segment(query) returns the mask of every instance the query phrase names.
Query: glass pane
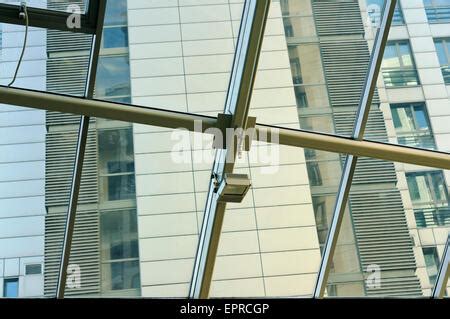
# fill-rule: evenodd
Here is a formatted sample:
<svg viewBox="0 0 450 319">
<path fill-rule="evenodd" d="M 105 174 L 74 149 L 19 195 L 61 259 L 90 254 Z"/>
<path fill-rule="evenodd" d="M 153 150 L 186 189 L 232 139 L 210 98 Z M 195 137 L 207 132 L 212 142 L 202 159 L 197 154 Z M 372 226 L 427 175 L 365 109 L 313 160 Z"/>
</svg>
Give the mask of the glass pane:
<svg viewBox="0 0 450 319">
<path fill-rule="evenodd" d="M 250 114 L 256 117 L 258 122 L 272 125 L 348 136 L 352 134 L 356 113 L 361 97 L 370 59 L 369 46 L 372 44 L 365 40 L 364 22 L 360 15 L 361 10 L 357 2 L 318 1 L 313 3 L 309 1 L 286 0 L 272 5 L 272 16 L 279 16 L 281 11 L 282 20 L 271 18 L 267 28 L 257 75 Z M 355 12 L 355 19 L 347 19 L 349 12 Z M 375 35 L 378 30 L 366 29 Z M 284 36 L 279 35 L 283 29 Z"/>
<path fill-rule="evenodd" d="M 358 281 L 362 289 L 358 292 L 354 291 L 346 296 L 401 297 L 415 298 L 430 296 L 444 250 L 447 239 L 450 222 L 448 191 L 449 172 L 432 168 L 359 157 L 351 189 L 347 216 L 351 221 L 355 236 L 355 245 L 351 252 L 360 259 L 361 271 Z M 337 288 L 330 278 L 328 290 L 328 296 L 342 296 L 339 292 L 339 285 L 353 284 L 357 277 L 350 278 L 343 276 Z M 332 265 L 338 260 L 348 260 L 347 251 L 336 251 Z M 339 242 L 345 241 L 345 235 L 340 234 Z M 349 265 L 343 265 L 348 272 L 353 268 Z"/>
<path fill-rule="evenodd" d="M 205 204 L 204 195 L 208 186 L 214 151 L 211 147 L 212 138 L 183 131 L 171 131 L 161 128 L 96 118 L 92 120 L 90 127 L 88 150 L 84 165 L 86 176 L 85 188 L 82 194 L 88 201 L 79 203 L 70 263 L 73 279 L 65 293 L 67 297 L 89 296 L 94 297 L 187 297 L 191 278 L 201 222 L 200 216 Z"/>
<path fill-rule="evenodd" d="M 405 34 L 406 30 L 414 26 L 414 22 L 405 21 L 405 25 L 392 25 L 390 32 L 377 89 L 381 100 L 371 110 L 365 138 L 412 147 L 450 153 L 450 132 L 446 123 L 450 116 L 450 102 L 447 85 L 447 75 L 449 51 L 446 47 L 446 38 L 433 37 L 434 31 L 428 35 L 421 35 L 412 33 L 407 37 L 403 37 L 399 40 L 399 34 Z M 402 8 L 405 14 L 420 13 L 424 16 L 428 14 L 426 8 L 413 8 Z M 444 26 L 430 25 L 430 29 L 437 30 Z M 427 6 L 442 5 L 431 1 Z M 381 134 L 388 137 L 382 139 Z"/>
<path fill-rule="evenodd" d="M 3 296 L 3 297 L 10 298 L 17 298 L 18 296 L 18 278 L 9 279 L 11 278 L 7 279 L 4 279 Z"/>
<path fill-rule="evenodd" d="M 236 163 L 235 173 L 246 174 L 251 178 L 252 186 L 242 203 L 229 203 L 225 215 L 211 290 L 212 297 L 292 297 L 311 298 L 320 262 L 321 249 L 328 226 L 326 218 L 332 211 L 341 174 L 339 155 L 330 153 L 292 147 L 255 143 L 249 153 L 243 153 Z"/>
<path fill-rule="evenodd" d="M 0 40 L 1 45 L 0 66 L 0 85 L 9 85 L 13 87 L 71 95 L 78 96 L 84 96 L 92 36 L 38 28 L 29 28 L 28 36 L 22 61 L 19 63 L 24 42 L 24 27 L 22 26 L 0 23 Z M 17 78 L 13 84 L 14 75 L 17 71 Z"/>
</svg>

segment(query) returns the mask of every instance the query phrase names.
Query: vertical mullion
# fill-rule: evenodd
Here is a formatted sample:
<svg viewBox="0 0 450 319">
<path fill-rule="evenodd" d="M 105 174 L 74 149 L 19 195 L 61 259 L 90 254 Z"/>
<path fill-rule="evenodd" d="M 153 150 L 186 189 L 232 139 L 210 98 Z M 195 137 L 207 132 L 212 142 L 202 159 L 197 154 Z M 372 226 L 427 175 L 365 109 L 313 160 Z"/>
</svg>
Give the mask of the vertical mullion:
<svg viewBox="0 0 450 319">
<path fill-rule="evenodd" d="M 241 128 L 245 130 L 246 126 L 255 77 L 270 4 L 270 0 L 245 0 L 241 24 L 228 92 L 224 112 L 232 115 L 231 129 Z M 215 191 L 215 185 L 213 176 L 220 180 L 225 174 L 233 172 L 236 155 L 236 149 L 231 140 L 226 147 L 233 149 L 217 150 L 215 160 L 212 171 L 210 184 L 196 256 L 189 295 L 190 298 L 208 298 L 222 226 L 226 203 L 218 202 L 218 195 Z M 229 152 L 233 152 L 231 157 Z"/>
<path fill-rule="evenodd" d="M 86 148 L 89 127 L 90 117 L 82 115 L 80 122 L 77 143 L 76 154 L 71 185 L 64 237 L 62 248 L 60 266 L 57 286 L 56 297 L 60 299 L 64 298 L 67 279 L 67 270 L 69 262 L 73 236 L 76 213 L 80 188 L 82 172 Z M 98 61 L 100 51 L 106 6 L 106 0 L 100 0 L 98 3 L 98 12 L 96 24 L 96 32 L 93 36 L 89 68 L 87 77 L 84 97 L 88 99 L 92 99 L 94 94 L 95 83 L 97 71 Z"/>
<path fill-rule="evenodd" d="M 364 87 L 356 117 L 352 138 L 356 140 L 361 140 L 363 139 L 377 82 L 390 29 L 395 10 L 397 0 L 386 0 L 380 25 L 380 28 L 375 39 Z M 313 295 L 314 298 L 323 298 L 327 284 L 330 267 L 334 254 L 339 235 L 340 230 L 350 191 L 353 178 L 355 172 L 358 156 L 348 155 L 343 170 L 341 180 L 333 213 L 331 224 L 323 250 L 321 262 Z"/>
</svg>

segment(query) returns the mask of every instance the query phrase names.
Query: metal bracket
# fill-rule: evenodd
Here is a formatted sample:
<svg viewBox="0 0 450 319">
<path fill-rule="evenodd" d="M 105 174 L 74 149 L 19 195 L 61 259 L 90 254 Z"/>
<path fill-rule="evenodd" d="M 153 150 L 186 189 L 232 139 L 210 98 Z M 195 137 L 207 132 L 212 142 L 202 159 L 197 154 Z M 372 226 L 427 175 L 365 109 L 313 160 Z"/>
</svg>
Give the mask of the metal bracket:
<svg viewBox="0 0 450 319">
<path fill-rule="evenodd" d="M 215 187 L 214 192 L 218 194 L 218 202 L 228 202 L 241 203 L 251 186 L 251 182 L 247 174 L 225 174 L 219 183 L 218 176 L 214 174 L 213 177 L 215 179 L 214 182 Z"/>
<path fill-rule="evenodd" d="M 214 149 L 231 149 L 233 146 L 239 152 L 242 150 L 248 152 L 250 151 L 252 142 L 256 133 L 256 117 L 248 117 L 245 128 L 232 127 L 232 123 L 233 117 L 231 114 L 227 114 L 219 113 L 217 119 L 217 126 L 218 130 L 214 137 L 213 146 Z"/>
</svg>

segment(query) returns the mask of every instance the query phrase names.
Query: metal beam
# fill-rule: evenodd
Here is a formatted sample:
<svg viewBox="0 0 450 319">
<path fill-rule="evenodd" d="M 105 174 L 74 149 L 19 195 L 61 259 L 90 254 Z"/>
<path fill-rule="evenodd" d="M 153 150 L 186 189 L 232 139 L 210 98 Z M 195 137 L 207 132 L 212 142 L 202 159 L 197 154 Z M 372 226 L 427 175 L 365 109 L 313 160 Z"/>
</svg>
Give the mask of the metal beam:
<svg viewBox="0 0 450 319">
<path fill-rule="evenodd" d="M 0 103 L 15 105 L 26 107 L 72 114 L 81 115 L 143 124 L 170 128 L 174 129 L 179 128 L 184 128 L 194 132 L 195 126 L 195 122 L 201 122 L 204 130 L 211 128 L 216 126 L 217 118 L 213 117 L 187 113 L 178 112 L 165 109 L 147 107 L 97 100 L 93 100 L 47 92 L 43 92 L 11 87 L 0 86 Z"/>
<path fill-rule="evenodd" d="M 27 7 L 27 11 L 29 19 L 29 26 L 33 27 L 56 30 L 78 33 L 96 34 L 97 26 L 97 22 L 96 18 L 98 15 L 98 11 L 99 7 L 97 1 L 89 1 L 89 7 L 86 13 L 80 15 L 80 28 L 69 28 L 68 21 L 72 18 L 72 13 L 54 10 L 31 7 Z M 19 25 L 24 25 L 24 20 L 19 18 L 20 6 L 18 5 L 0 3 L 0 23 L 5 23 Z"/>
<path fill-rule="evenodd" d="M 231 128 L 246 128 L 251 99 L 267 18 L 271 0 L 247 0 L 245 3 L 232 71 L 224 113 L 232 115 Z M 211 178 L 205 211 L 200 235 L 189 295 L 190 298 L 208 298 L 218 247 L 226 205 L 226 203 L 218 202 L 218 197 L 215 191 L 215 180 Z M 236 146 L 233 142 L 226 150 L 217 150 L 216 157 L 211 176 L 216 176 L 219 183 L 224 175 L 233 172 L 236 153 Z"/>
<path fill-rule="evenodd" d="M 356 140 L 351 138 L 293 129 L 281 128 L 275 128 L 267 125 L 257 124 L 256 129 L 257 133 L 256 140 L 272 142 L 270 135 L 272 131 L 279 136 L 273 142 L 282 145 L 293 146 L 318 150 L 342 154 L 347 154 L 362 157 L 370 157 L 388 161 L 406 163 L 417 165 L 446 169 L 450 169 L 450 154 L 448 153 L 415 148 L 366 140 Z M 267 140 L 263 139 L 266 135 L 270 136 Z"/>
<path fill-rule="evenodd" d="M 67 279 L 67 269 L 69 264 L 76 214 L 81 182 L 82 171 L 84 162 L 89 126 L 90 117 L 83 115 L 81 118 L 78 136 L 76 154 L 73 171 L 72 181 L 65 227 L 65 231 L 61 257 L 56 297 L 60 299 L 64 298 Z M 89 99 L 93 98 L 98 64 L 98 59 L 100 51 L 106 6 L 106 0 L 98 0 L 97 30 L 93 38 L 89 68 L 86 82 L 85 97 Z"/>
<path fill-rule="evenodd" d="M 396 0 L 386 0 L 381 21 L 379 30 L 376 37 L 369 64 L 369 68 L 366 76 L 364 88 L 357 113 L 356 120 L 352 137 L 356 140 L 360 141 L 363 139 L 376 86 L 378 77 L 382 62 L 385 47 L 387 42 L 391 24 L 393 18 L 396 5 Z M 350 155 L 347 158 L 344 166 L 330 227 L 322 254 L 322 259 L 318 274 L 315 288 L 313 294 L 314 298 L 323 298 L 327 284 L 330 268 L 333 258 L 343 218 L 347 205 L 350 190 L 357 163 L 358 157 Z"/>
<path fill-rule="evenodd" d="M 440 268 L 437 276 L 435 285 L 432 294 L 432 298 L 437 299 L 441 299 L 444 297 L 447 287 L 449 277 L 450 273 L 450 235 L 448 235 L 447 242 L 444 251 Z"/>
<path fill-rule="evenodd" d="M 0 103 L 73 114 L 89 116 L 169 128 L 173 129 L 182 128 L 194 132 L 196 131 L 196 123 L 201 123 L 202 133 L 211 128 L 219 128 L 216 117 L 172 111 L 165 109 L 138 106 L 108 102 L 54 94 L 0 86 Z M 388 161 L 407 163 L 450 170 L 450 155 L 446 153 L 403 146 L 363 140 L 359 141 L 351 138 L 301 130 L 285 128 L 261 124 L 257 124 L 254 140 L 266 141 L 283 145 L 320 150 L 342 154 L 348 154 L 363 157 L 370 157 Z M 272 140 L 272 135 L 278 136 Z"/>
</svg>

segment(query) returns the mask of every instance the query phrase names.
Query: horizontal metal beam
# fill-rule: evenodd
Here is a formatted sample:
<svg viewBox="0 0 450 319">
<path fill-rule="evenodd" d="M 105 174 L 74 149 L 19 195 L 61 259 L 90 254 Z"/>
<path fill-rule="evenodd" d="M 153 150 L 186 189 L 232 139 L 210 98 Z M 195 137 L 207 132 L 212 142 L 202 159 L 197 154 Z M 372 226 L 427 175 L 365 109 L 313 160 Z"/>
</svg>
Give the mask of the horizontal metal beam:
<svg viewBox="0 0 450 319">
<path fill-rule="evenodd" d="M 27 11 L 29 19 L 29 26 L 33 27 L 79 33 L 95 34 L 97 22 L 93 17 L 97 17 L 97 12 L 95 12 L 98 8 L 94 1 L 90 1 L 91 4 L 86 14 L 80 14 L 80 28 L 70 28 L 68 22 L 71 17 L 72 13 L 48 9 L 37 8 L 31 7 L 27 7 Z M 24 19 L 19 18 L 20 6 L 18 5 L 0 3 L 0 23 L 3 23 L 19 25 L 25 25 Z"/>
<path fill-rule="evenodd" d="M 279 138 L 279 144 L 313 149 L 342 154 L 348 154 L 360 157 L 370 157 L 388 161 L 413 164 L 418 165 L 446 169 L 450 169 L 450 154 L 446 153 L 408 147 L 365 140 L 356 140 L 349 138 L 313 132 L 281 128 L 279 129 L 264 125 L 256 125 L 257 135 L 256 140 L 265 140 L 258 135 L 266 136 L 272 130 L 278 130 Z"/>
<path fill-rule="evenodd" d="M 163 109 L 122 104 L 96 100 L 90 100 L 81 98 L 0 86 L 0 103 L 53 111 L 131 122 L 174 129 L 183 128 L 194 132 L 198 121 L 202 123 L 202 132 L 210 128 L 218 127 L 217 118 L 213 117 L 172 111 Z M 284 145 L 320 150 L 363 157 L 370 157 L 389 161 L 407 163 L 450 170 L 450 154 L 439 152 L 364 140 L 360 141 L 349 138 L 319 133 L 278 127 L 261 124 L 257 124 L 254 139 L 264 141 L 278 143 Z M 273 138 L 272 134 L 278 135 L 278 139 Z"/>
</svg>

